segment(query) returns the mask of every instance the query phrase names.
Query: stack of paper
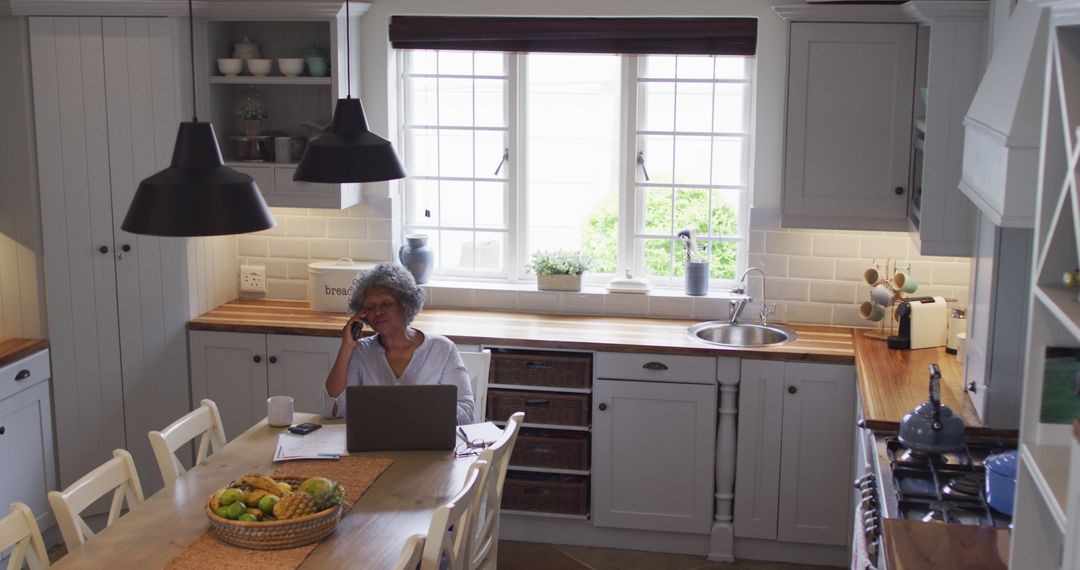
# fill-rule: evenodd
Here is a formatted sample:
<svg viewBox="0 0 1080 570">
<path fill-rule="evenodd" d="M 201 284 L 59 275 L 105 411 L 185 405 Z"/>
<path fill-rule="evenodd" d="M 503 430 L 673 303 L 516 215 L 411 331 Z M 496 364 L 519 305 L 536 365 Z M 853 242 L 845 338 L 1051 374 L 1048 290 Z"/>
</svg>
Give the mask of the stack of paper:
<svg viewBox="0 0 1080 570">
<path fill-rule="evenodd" d="M 273 461 L 283 461 L 301 459 L 335 459 L 341 456 L 348 455 L 345 424 L 326 425 L 319 429 L 306 435 L 298 435 L 290 433 L 280 434 Z"/>
<path fill-rule="evenodd" d="M 483 422 L 474 424 L 462 425 L 458 426 L 458 438 L 464 440 L 469 447 L 486 447 L 491 445 L 503 435 L 503 430 L 492 422 Z"/>
</svg>

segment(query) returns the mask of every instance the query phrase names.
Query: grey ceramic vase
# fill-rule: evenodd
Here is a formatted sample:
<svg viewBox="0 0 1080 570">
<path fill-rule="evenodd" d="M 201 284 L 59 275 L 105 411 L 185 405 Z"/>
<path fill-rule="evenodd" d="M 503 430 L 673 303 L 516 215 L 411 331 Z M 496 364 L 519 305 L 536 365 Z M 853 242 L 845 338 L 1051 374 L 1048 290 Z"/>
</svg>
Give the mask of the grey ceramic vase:
<svg viewBox="0 0 1080 570">
<path fill-rule="evenodd" d="M 399 248 L 398 255 L 399 259 L 403 265 L 414 277 L 417 284 L 423 284 L 427 282 L 431 273 L 434 263 L 434 256 L 432 251 L 427 245 L 428 236 L 420 234 L 405 237 L 407 242 Z"/>
</svg>

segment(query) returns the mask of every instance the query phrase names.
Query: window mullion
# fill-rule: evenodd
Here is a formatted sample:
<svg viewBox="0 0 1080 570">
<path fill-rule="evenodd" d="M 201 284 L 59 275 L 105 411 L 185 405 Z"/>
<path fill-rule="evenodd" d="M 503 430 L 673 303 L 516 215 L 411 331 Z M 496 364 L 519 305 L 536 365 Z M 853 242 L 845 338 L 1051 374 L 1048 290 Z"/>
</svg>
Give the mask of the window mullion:
<svg viewBox="0 0 1080 570">
<path fill-rule="evenodd" d="M 508 54 L 508 121 L 509 131 L 507 143 L 510 154 L 507 174 L 510 236 L 508 238 L 508 275 L 512 281 L 521 281 L 524 276 L 524 268 L 528 255 L 526 230 L 527 218 L 526 179 L 527 174 L 526 153 L 526 126 L 525 115 L 527 102 L 526 97 L 527 92 L 525 79 L 527 70 L 525 54 Z"/>
<path fill-rule="evenodd" d="M 619 241 L 618 253 L 619 265 L 616 269 L 616 275 L 621 275 L 622 268 L 631 268 L 635 276 L 643 276 L 645 272 L 643 249 L 639 248 L 634 236 L 638 229 L 644 227 L 643 220 L 638 219 L 644 212 L 644 205 L 637 188 L 637 166 L 636 157 L 641 145 L 637 135 L 639 115 L 641 110 L 638 95 L 638 71 L 639 59 L 636 55 L 623 56 L 622 75 L 623 95 L 621 107 L 622 180 L 620 185 L 622 189 L 619 202 Z"/>
</svg>

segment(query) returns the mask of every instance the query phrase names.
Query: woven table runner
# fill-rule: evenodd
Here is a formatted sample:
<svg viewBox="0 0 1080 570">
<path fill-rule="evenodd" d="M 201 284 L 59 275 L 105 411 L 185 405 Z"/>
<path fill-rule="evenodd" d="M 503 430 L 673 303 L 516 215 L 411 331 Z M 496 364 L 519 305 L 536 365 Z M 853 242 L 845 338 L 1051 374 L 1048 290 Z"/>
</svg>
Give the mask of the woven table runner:
<svg viewBox="0 0 1080 570">
<path fill-rule="evenodd" d="M 242 548 L 226 544 L 206 531 L 167 565 L 167 570 L 204 570 L 209 567 L 218 570 L 292 570 L 298 567 L 319 543 L 289 549 L 260 551 Z M 393 459 L 352 456 L 346 456 L 336 460 L 300 460 L 292 461 L 277 469 L 270 475 L 275 478 L 289 477 L 303 479 L 315 476 L 323 476 L 340 483 L 345 488 L 348 502 L 354 504 L 392 463 Z"/>
</svg>

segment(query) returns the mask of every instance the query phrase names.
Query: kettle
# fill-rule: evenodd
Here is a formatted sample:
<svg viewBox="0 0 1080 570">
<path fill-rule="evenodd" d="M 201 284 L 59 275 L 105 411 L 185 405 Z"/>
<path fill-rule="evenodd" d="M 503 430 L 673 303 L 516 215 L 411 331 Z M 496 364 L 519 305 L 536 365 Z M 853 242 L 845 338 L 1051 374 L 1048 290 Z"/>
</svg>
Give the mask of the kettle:
<svg viewBox="0 0 1080 570">
<path fill-rule="evenodd" d="M 899 441 L 915 453 L 936 454 L 958 451 L 963 449 L 965 441 L 963 420 L 954 414 L 949 407 L 941 404 L 941 372 L 937 364 L 929 364 L 930 377 L 929 400 L 920 404 L 904 416 L 900 423 Z"/>
</svg>

